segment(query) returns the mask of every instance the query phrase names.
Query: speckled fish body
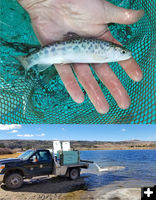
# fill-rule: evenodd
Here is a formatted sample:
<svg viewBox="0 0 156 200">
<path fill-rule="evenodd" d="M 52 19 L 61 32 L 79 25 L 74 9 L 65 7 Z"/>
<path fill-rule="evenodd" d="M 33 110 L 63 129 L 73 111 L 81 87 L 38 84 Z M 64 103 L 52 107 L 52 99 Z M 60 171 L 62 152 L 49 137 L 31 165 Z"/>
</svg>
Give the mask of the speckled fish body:
<svg viewBox="0 0 156 200">
<path fill-rule="evenodd" d="M 38 65 L 38 69 L 39 71 L 43 71 L 49 66 L 53 64 L 57 64 L 78 63 L 106 63 L 119 61 L 126 60 L 132 57 L 131 52 L 123 47 L 107 41 L 96 39 L 78 38 L 80 39 L 73 39 L 65 41 L 55 42 L 49 45 L 40 48 L 40 49 L 36 50 L 29 55 L 28 56 L 20 57 L 19 59 L 23 65 L 26 71 L 27 71 L 32 67 L 35 65 Z"/>
</svg>

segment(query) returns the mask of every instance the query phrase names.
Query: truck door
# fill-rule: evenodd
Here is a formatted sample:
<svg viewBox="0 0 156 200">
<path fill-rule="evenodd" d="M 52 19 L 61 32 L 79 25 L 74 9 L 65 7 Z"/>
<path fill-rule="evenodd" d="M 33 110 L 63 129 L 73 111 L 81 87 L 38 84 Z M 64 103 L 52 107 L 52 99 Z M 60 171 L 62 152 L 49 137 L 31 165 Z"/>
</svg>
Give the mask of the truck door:
<svg viewBox="0 0 156 200">
<path fill-rule="evenodd" d="M 53 161 L 50 153 L 48 150 L 39 150 L 32 156 L 31 160 L 32 158 L 33 161 L 31 165 L 31 170 L 33 174 L 37 176 L 41 175 L 45 175 L 52 174 Z"/>
</svg>

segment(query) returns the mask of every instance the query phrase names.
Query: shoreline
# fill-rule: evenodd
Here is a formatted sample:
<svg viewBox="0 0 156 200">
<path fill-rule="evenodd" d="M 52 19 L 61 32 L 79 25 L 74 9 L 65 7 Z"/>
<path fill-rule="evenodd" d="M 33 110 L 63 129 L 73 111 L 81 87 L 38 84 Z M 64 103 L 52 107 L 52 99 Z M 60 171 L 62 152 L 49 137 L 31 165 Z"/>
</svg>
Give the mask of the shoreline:
<svg viewBox="0 0 156 200">
<path fill-rule="evenodd" d="M 74 150 L 84 151 L 87 150 L 156 150 L 156 148 L 126 148 L 122 147 L 124 148 L 75 148 Z"/>
<path fill-rule="evenodd" d="M 71 149 L 80 150 L 134 150 L 132 149 L 136 150 L 141 149 L 141 150 L 152 149 L 156 149 L 156 141 L 143 141 L 139 140 L 111 141 L 86 141 L 72 140 L 70 141 L 71 147 Z M 29 149 L 33 148 L 37 149 L 41 148 L 45 149 L 49 149 L 53 147 L 53 140 L 0 140 L 0 145 L 4 147 L 2 148 L 18 149 L 18 151 L 26 151 L 28 148 L 29 146 Z M 60 140 L 63 141 L 65 140 Z M 20 141 L 20 146 L 19 144 Z"/>
<path fill-rule="evenodd" d="M 107 148 L 98 148 L 100 149 L 94 148 L 84 148 L 80 149 L 75 149 L 73 150 L 86 151 L 94 151 L 98 150 L 96 151 L 101 150 L 111 150 L 109 151 L 114 150 L 156 150 L 156 148 L 121 148 L 123 149 L 119 148 L 111 148 L 113 149 Z M 3 159 L 11 158 L 15 158 L 19 156 L 21 153 L 14 153 L 12 154 L 4 154 L 0 155 L 0 160 Z"/>
<path fill-rule="evenodd" d="M 0 189 L 0 200 L 24 200 L 22 199 L 27 200 L 31 199 L 36 200 L 92 200 L 110 200 L 114 199 L 121 200 L 140 200 L 141 198 L 141 187 L 146 186 L 147 183 L 139 180 L 132 180 L 116 181 L 110 184 L 99 187 L 86 188 L 86 190 L 84 185 L 86 181 L 82 178 L 81 178 L 75 181 L 70 181 L 66 179 L 56 178 L 43 177 L 40 179 L 33 179 L 30 183 L 26 182 L 23 187 L 17 190 L 11 191 L 8 190 L 2 185 Z M 149 183 L 148 187 L 149 186 L 153 186 L 153 183 Z"/>
<path fill-rule="evenodd" d="M 76 200 L 133 200 L 140 200 L 141 198 L 141 187 L 147 186 L 147 183 L 139 180 L 127 180 L 123 181 L 115 181 L 114 183 L 106 185 L 100 187 L 87 190 L 86 191 L 82 190 L 67 193 L 62 196 L 61 200 L 75 199 Z M 153 187 L 155 183 L 149 182 L 148 185 L 149 186 Z M 70 197 L 74 197 L 75 198 L 70 198 Z"/>
</svg>

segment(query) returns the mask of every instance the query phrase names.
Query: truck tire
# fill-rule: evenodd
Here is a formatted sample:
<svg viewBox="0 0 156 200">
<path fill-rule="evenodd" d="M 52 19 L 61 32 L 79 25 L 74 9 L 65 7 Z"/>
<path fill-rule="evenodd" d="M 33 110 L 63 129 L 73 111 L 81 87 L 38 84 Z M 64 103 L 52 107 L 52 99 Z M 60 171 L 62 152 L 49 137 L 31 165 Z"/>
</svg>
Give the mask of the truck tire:
<svg viewBox="0 0 156 200">
<path fill-rule="evenodd" d="M 80 175 L 80 169 L 78 168 L 73 168 L 71 169 L 70 169 L 69 173 L 69 177 L 72 181 L 73 180 L 77 179 Z"/>
<path fill-rule="evenodd" d="M 21 174 L 17 173 L 11 173 L 11 174 L 7 176 L 5 180 L 5 184 L 8 189 L 16 189 L 20 188 L 23 184 L 23 178 Z"/>
</svg>

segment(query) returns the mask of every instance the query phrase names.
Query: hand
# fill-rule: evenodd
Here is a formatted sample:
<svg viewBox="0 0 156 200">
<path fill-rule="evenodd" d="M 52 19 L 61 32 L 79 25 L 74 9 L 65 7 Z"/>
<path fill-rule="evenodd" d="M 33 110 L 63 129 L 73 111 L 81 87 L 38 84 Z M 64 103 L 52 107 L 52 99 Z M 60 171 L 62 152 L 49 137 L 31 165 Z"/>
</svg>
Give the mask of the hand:
<svg viewBox="0 0 156 200">
<path fill-rule="evenodd" d="M 114 39 L 107 27 L 107 23 L 131 24 L 136 22 L 142 17 L 144 12 L 142 10 L 136 11 L 118 7 L 104 0 L 41 0 L 19 0 L 19 2 L 27 11 L 30 15 L 34 30 L 38 38 L 43 46 L 56 40 L 62 40 L 64 35 L 70 32 L 74 32 L 81 36 L 96 36 L 101 39 L 111 41 L 115 43 L 120 43 Z M 106 113 L 109 109 L 109 105 L 104 96 L 88 65 L 86 64 L 74 64 L 73 68 L 79 81 L 86 91 L 91 101 L 99 113 Z M 105 86 L 108 88 L 120 108 L 125 109 L 130 106 L 130 99 L 126 91 L 117 77 L 110 68 L 108 64 L 103 64 L 97 67 L 94 63 L 93 68 L 96 73 Z M 84 95 L 77 82 L 73 73 L 70 64 L 58 65 L 55 66 L 67 90 L 74 101 L 81 104 L 84 100 Z M 139 66 L 133 58 L 128 60 L 119 62 L 119 63 L 132 80 L 139 81 L 142 79 L 142 73 Z"/>
</svg>

